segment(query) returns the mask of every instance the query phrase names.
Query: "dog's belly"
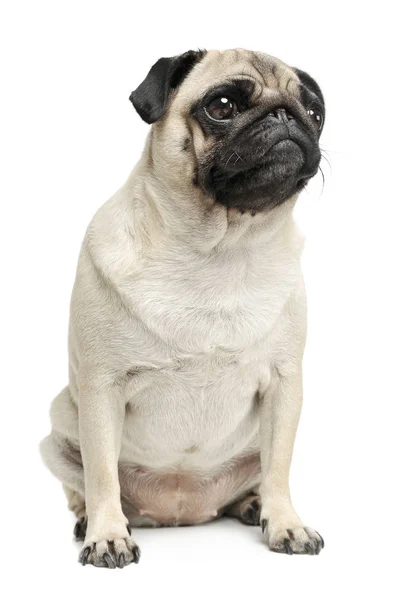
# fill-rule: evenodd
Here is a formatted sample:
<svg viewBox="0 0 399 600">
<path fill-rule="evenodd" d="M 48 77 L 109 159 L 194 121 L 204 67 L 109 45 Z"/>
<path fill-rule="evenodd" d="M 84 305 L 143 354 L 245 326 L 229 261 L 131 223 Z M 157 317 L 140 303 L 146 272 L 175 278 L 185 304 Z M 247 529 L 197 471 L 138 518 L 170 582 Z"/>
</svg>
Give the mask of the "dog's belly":
<svg viewBox="0 0 399 600">
<path fill-rule="evenodd" d="M 119 468 L 123 511 L 131 524 L 137 526 L 172 526 L 197 524 L 214 519 L 221 514 L 224 507 L 253 488 L 259 483 L 260 469 L 260 457 L 258 452 L 244 455 L 222 466 L 218 472 L 212 474 L 185 471 L 178 469 L 161 472 L 121 464 Z"/>
<path fill-rule="evenodd" d="M 171 525 L 200 523 L 215 518 L 222 508 L 247 492 L 259 483 L 260 467 L 258 434 L 259 426 L 259 376 L 254 365 L 249 369 L 232 359 L 229 364 L 207 365 L 206 369 L 197 369 L 191 364 L 183 363 L 178 370 L 163 369 L 140 375 L 142 382 L 135 382 L 135 391 L 127 408 L 120 461 L 121 492 L 126 515 L 133 524 L 148 524 Z"/>
</svg>

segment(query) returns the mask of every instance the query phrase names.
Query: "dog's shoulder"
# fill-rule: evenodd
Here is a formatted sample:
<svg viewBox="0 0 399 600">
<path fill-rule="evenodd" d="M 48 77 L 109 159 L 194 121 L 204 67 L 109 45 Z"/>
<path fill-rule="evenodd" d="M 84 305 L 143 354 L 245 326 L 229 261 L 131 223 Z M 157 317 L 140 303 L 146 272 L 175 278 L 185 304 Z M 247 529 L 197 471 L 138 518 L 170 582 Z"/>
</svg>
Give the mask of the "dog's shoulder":
<svg viewBox="0 0 399 600">
<path fill-rule="evenodd" d="M 104 277 L 115 276 L 115 271 L 131 270 L 138 258 L 139 252 L 139 238 L 134 220 L 134 212 L 132 206 L 134 201 L 123 186 L 104 204 L 98 209 L 87 228 L 82 247 L 82 255 L 87 253 L 98 269 L 103 273 Z"/>
</svg>

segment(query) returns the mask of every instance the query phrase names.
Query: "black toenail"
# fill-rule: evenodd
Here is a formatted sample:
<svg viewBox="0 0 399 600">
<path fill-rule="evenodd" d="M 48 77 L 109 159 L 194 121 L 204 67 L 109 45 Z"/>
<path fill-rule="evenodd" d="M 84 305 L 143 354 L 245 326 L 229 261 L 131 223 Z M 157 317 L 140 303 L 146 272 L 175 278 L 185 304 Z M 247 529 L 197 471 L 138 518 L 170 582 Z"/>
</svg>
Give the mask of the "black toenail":
<svg viewBox="0 0 399 600">
<path fill-rule="evenodd" d="M 290 555 L 294 554 L 293 553 L 293 550 L 289 539 L 287 538 L 284 539 L 284 544 L 285 552 Z"/>
<path fill-rule="evenodd" d="M 262 533 L 263 534 L 264 534 L 267 527 L 268 521 L 265 519 L 263 519 L 261 523 Z"/>
</svg>

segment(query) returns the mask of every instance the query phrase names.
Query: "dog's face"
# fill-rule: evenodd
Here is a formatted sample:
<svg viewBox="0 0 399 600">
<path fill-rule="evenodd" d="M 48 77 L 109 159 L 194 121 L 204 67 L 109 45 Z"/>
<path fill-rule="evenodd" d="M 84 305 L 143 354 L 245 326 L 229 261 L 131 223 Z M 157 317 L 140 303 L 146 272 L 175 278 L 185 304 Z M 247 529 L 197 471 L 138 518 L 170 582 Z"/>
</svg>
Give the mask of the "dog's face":
<svg viewBox="0 0 399 600">
<path fill-rule="evenodd" d="M 317 171 L 320 159 L 319 140 L 324 120 L 324 101 L 319 86 L 309 75 L 286 65 L 274 57 L 241 49 L 228 51 L 190 52 L 171 59 L 161 59 L 152 68 L 147 77 L 130 98 L 142 118 L 149 123 L 154 123 L 155 159 L 163 170 L 172 171 L 185 190 L 189 186 L 199 187 L 205 195 L 226 206 L 254 213 L 272 208 L 295 196 Z"/>
</svg>

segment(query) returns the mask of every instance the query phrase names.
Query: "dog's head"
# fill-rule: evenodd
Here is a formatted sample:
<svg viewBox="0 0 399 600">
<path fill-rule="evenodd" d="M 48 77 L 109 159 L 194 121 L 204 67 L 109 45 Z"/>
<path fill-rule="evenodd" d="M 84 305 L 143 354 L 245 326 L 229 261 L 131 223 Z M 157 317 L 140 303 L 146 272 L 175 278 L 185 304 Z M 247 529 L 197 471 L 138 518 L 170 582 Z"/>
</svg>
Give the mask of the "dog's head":
<svg viewBox="0 0 399 600">
<path fill-rule="evenodd" d="M 154 167 L 161 165 L 166 177 L 170 175 L 177 185 L 199 187 L 205 195 L 226 206 L 254 213 L 272 208 L 295 196 L 317 171 L 320 159 L 319 139 L 323 125 L 325 112 L 323 96 L 317 83 L 305 72 L 292 68 L 275 58 L 265 54 L 238 49 L 226 51 L 191 51 L 177 57 L 160 59 L 151 69 L 146 78 L 130 97 L 139 115 L 148 123 L 154 123 Z"/>
</svg>

